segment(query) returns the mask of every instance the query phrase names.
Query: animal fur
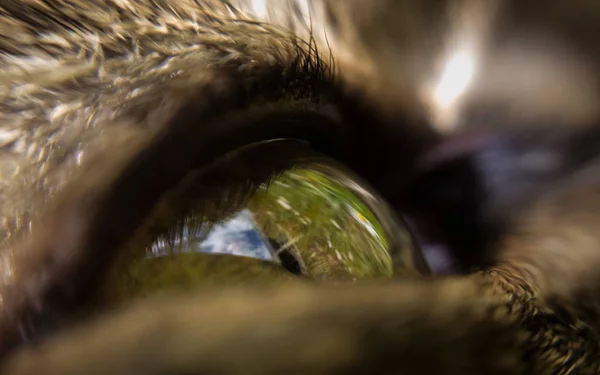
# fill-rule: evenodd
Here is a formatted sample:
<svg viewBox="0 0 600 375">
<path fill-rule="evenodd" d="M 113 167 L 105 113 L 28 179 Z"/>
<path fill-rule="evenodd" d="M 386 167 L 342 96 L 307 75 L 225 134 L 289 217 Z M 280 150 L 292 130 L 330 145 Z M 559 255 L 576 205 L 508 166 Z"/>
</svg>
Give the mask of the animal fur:
<svg viewBox="0 0 600 375">
<path fill-rule="evenodd" d="M 307 8 L 300 2 L 266 2 L 266 14 L 249 2 L 173 0 L 56 1 L 28 0 L 0 3 L 0 186 L 3 235 L 0 334 L 3 374 L 128 373 L 273 374 L 282 372 L 332 374 L 440 373 L 455 374 L 595 374 L 599 372 L 598 266 L 598 201 L 595 153 L 578 164 L 561 164 L 566 173 L 549 174 L 549 185 L 526 191 L 527 204 L 504 225 L 493 266 L 468 275 L 427 278 L 341 288 L 288 285 L 268 290 L 203 291 L 170 299 L 145 302 L 50 338 L 38 348 L 28 336 L 42 329 L 82 303 L 101 270 L 141 226 L 168 189 L 196 166 L 205 164 L 234 144 L 214 144 L 268 114 L 289 113 L 324 116 L 345 128 L 330 130 L 348 135 L 350 147 L 340 157 L 372 183 L 400 209 L 413 195 L 403 195 L 413 180 L 400 178 L 441 137 L 433 130 L 456 129 L 458 122 L 440 121 L 426 95 L 427 79 L 436 72 L 438 52 L 452 45 L 454 32 L 470 22 L 489 61 L 479 83 L 457 113 L 467 128 L 482 120 L 516 124 L 557 120 L 561 129 L 581 128 L 584 136 L 597 119 L 598 48 L 589 41 L 600 14 L 592 3 L 580 1 L 565 8 L 557 3 L 504 3 L 502 13 L 493 2 L 435 1 L 315 1 Z M 516 79 L 506 86 L 498 77 L 526 76 L 541 66 L 550 67 L 529 86 Z M 533 51 L 511 43 L 509 26 L 541 49 Z M 498 21 L 501 27 L 494 29 L 495 11 L 512 16 Z M 515 65 L 514 56 L 523 56 L 524 63 Z M 510 165 L 522 165 L 522 153 Z M 538 28 L 530 34 L 529 21 Z"/>
</svg>

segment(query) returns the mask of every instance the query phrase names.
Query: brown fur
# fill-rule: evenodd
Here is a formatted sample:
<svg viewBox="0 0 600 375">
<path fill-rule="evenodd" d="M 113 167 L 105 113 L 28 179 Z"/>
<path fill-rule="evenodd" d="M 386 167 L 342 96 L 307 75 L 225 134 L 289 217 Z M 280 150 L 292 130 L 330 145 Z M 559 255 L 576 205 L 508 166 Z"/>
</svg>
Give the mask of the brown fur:
<svg viewBox="0 0 600 375">
<path fill-rule="evenodd" d="M 174 0 L 55 1 L 6 1 L 0 5 L 0 162 L 3 229 L 0 346 L 5 374 L 128 373 L 268 374 L 285 373 L 345 374 L 430 373 L 465 374 L 597 374 L 600 367 L 597 266 L 600 261 L 598 249 L 596 179 L 584 170 L 576 179 L 547 190 L 520 215 L 501 242 L 500 259 L 494 267 L 469 275 L 335 289 L 288 285 L 269 291 L 206 291 L 165 301 L 150 301 L 51 339 L 39 349 L 34 344 L 13 352 L 27 330 L 27 317 L 50 310 L 59 314 L 82 302 L 94 278 L 82 275 L 84 266 L 102 268 L 139 227 L 166 190 L 195 166 L 205 164 L 226 147 L 211 152 L 212 142 L 232 132 L 244 132 L 244 124 L 261 120 L 263 111 L 317 114 L 341 122 L 354 118 L 359 127 L 348 126 L 350 138 L 374 131 L 379 140 L 415 139 L 413 147 L 426 145 L 435 137 L 430 130 L 410 127 L 434 119 L 430 103 L 416 93 L 436 68 L 437 51 L 447 45 L 455 9 L 479 9 L 470 1 L 384 1 L 315 2 L 313 23 L 306 22 L 301 9 L 280 1 L 281 12 L 255 18 L 245 2 Z M 548 46 L 548 56 L 567 56 L 565 76 L 590 85 L 561 88 L 578 98 L 578 106 L 569 105 L 552 85 L 541 85 L 532 93 L 515 81 L 513 86 L 497 88 L 483 79 L 465 108 L 509 100 L 510 119 L 551 118 L 559 111 L 566 123 L 589 124 L 596 120 L 596 50 L 562 42 L 572 54 L 562 54 Z M 556 21 L 559 6 L 540 6 L 545 12 L 529 14 L 541 30 L 560 31 L 567 41 L 585 41 L 569 16 L 563 23 Z M 165 161 L 162 186 L 143 173 L 132 191 L 117 189 L 129 184 L 145 160 Z M 345 157 L 379 187 L 403 170 L 400 156 L 393 175 L 381 175 L 376 163 L 361 165 L 358 155 Z M 571 6 L 583 16 L 578 21 L 591 28 L 599 13 L 582 1 Z M 114 223 L 142 189 L 149 205 Z M 531 100 L 518 106 L 507 98 L 524 91 Z M 491 65 L 489 75 L 501 74 L 505 65 Z M 401 132 L 393 120 L 402 117 L 408 125 Z M 353 109 L 357 97 L 369 108 Z M 489 61 L 510 53 L 489 53 Z M 407 145 L 406 164 L 415 157 Z M 523 70 L 535 71 L 539 58 Z M 171 155 L 158 152 L 170 145 Z M 494 9 L 491 2 L 479 11 Z"/>
</svg>

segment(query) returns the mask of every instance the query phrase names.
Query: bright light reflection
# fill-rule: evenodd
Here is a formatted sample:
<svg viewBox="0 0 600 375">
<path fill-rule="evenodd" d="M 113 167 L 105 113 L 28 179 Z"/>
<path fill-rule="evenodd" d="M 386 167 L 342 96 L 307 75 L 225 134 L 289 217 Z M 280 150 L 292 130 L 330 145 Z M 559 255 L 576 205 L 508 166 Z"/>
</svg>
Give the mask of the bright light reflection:
<svg viewBox="0 0 600 375">
<path fill-rule="evenodd" d="M 446 64 L 438 84 L 434 89 L 433 98 L 438 108 L 445 109 L 453 105 L 460 96 L 465 93 L 473 78 L 475 70 L 475 61 L 474 54 L 464 50 L 453 53 Z"/>
</svg>

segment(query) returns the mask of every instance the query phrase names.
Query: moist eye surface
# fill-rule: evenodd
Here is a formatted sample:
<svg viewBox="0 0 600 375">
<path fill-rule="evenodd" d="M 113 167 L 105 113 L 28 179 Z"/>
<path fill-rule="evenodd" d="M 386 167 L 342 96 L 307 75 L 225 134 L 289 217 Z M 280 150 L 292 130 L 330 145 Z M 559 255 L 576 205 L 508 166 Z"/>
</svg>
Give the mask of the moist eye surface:
<svg viewBox="0 0 600 375">
<path fill-rule="evenodd" d="M 164 205 L 163 213 L 156 214 L 144 234 L 145 241 L 133 241 L 113 267 L 101 293 L 104 300 L 111 302 L 152 295 L 174 289 L 187 289 L 202 285 L 221 285 L 245 283 L 272 283 L 295 280 L 341 283 L 424 274 L 428 270 L 408 229 L 391 211 L 386 204 L 370 187 L 342 165 L 317 153 L 301 142 L 290 140 L 276 140 L 250 146 L 224 157 L 205 171 L 199 172 Z"/>
</svg>

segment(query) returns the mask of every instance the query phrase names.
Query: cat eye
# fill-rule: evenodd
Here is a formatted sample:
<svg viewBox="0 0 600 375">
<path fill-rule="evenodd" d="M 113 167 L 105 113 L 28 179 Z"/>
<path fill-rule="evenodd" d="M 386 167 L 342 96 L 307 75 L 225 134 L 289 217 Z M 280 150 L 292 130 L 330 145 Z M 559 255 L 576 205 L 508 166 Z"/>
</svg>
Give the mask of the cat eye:
<svg viewBox="0 0 600 375">
<path fill-rule="evenodd" d="M 132 240 L 113 267 L 102 289 L 102 297 L 112 302 L 153 295 L 172 289 L 185 289 L 206 285 L 225 285 L 245 283 L 275 283 L 293 280 L 338 283 L 358 282 L 366 280 L 416 276 L 429 273 L 426 263 L 406 224 L 397 216 L 368 184 L 339 163 L 321 155 L 299 140 L 279 139 L 250 145 L 230 153 L 203 170 L 194 172 L 160 205 L 144 231 Z"/>
</svg>

